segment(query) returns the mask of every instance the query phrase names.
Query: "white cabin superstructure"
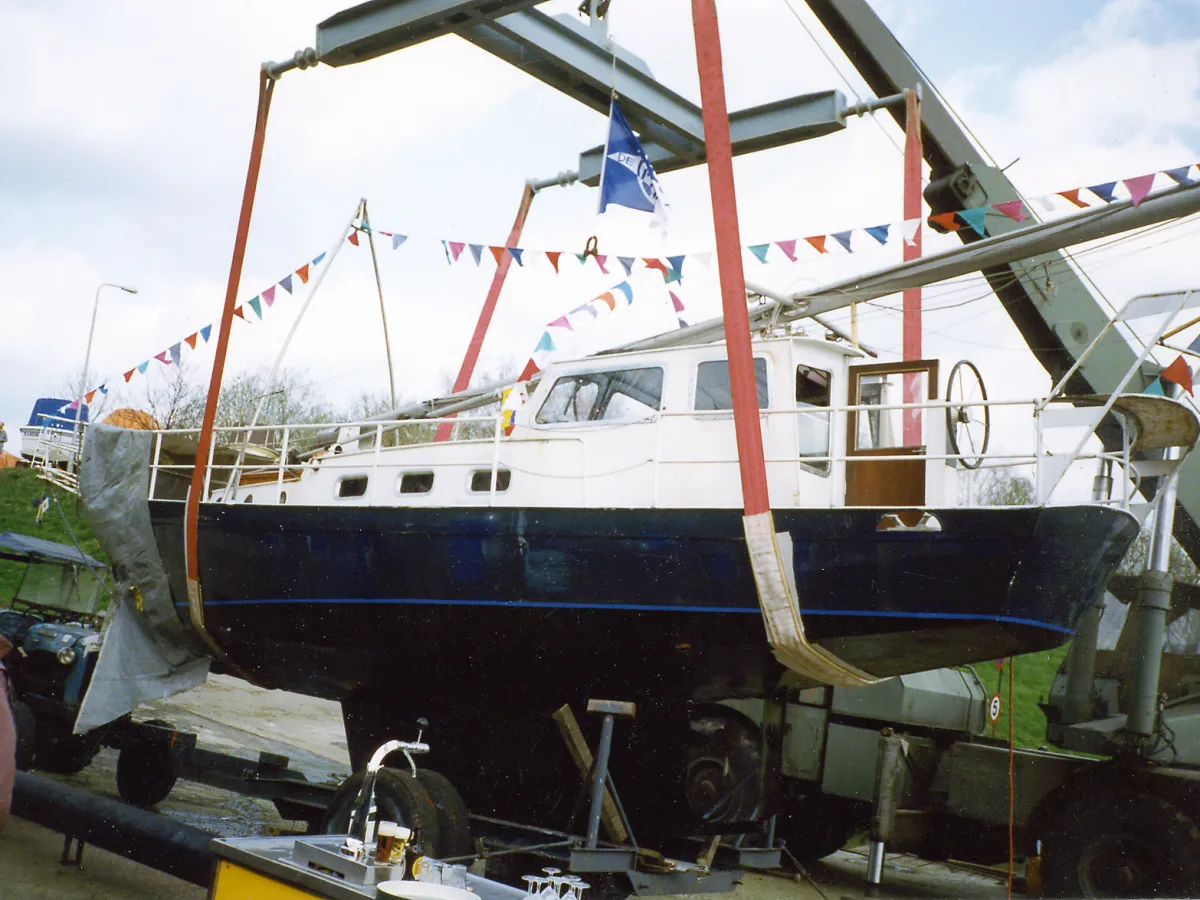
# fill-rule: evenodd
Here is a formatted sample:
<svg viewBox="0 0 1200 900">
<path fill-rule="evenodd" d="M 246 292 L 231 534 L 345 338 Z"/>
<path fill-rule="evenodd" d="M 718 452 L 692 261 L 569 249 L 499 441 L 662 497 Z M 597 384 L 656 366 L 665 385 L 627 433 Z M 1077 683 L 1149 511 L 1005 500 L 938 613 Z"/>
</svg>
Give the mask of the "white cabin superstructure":
<svg viewBox="0 0 1200 900">
<path fill-rule="evenodd" d="M 342 428 L 337 442 L 326 453 L 263 484 L 243 483 L 227 500 L 247 503 L 410 507 L 647 508 L 740 508 L 742 504 L 725 347 L 719 343 L 601 355 L 548 366 L 506 435 L 495 415 L 475 425 L 486 437 L 437 443 L 406 443 L 405 423 Z M 938 506 L 953 500 L 953 459 L 947 459 L 945 414 L 942 409 L 861 411 L 854 406 L 902 404 L 902 390 L 918 390 L 917 404 L 937 399 L 937 362 L 871 365 L 861 350 L 834 342 L 787 336 L 755 340 L 754 353 L 770 499 L 774 508 L 831 508 L 846 505 Z M 915 421 L 906 432 L 901 419 L 907 413 Z"/>
</svg>

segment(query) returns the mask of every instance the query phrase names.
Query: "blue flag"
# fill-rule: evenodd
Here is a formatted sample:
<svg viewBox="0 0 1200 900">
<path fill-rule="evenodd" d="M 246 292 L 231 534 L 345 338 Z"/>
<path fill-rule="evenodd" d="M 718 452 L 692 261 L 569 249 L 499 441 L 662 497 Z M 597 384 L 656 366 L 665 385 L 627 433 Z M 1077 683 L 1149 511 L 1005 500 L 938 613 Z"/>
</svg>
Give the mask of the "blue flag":
<svg viewBox="0 0 1200 900">
<path fill-rule="evenodd" d="M 663 203 L 657 176 L 642 147 L 614 100 L 610 108 L 610 127 L 602 164 L 599 211 L 603 213 L 609 204 L 621 205 L 632 209 L 660 213 Z"/>
</svg>

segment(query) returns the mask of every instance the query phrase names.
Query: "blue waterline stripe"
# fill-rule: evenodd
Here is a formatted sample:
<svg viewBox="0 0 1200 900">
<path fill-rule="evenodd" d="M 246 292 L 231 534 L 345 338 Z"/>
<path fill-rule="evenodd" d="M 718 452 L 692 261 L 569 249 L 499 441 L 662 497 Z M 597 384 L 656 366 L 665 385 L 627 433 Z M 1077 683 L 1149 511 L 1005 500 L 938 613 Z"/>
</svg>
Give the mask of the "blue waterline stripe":
<svg viewBox="0 0 1200 900">
<path fill-rule="evenodd" d="M 482 606 L 519 608 L 586 609 L 632 611 L 760 614 L 760 609 L 745 607 L 682 606 L 606 603 L 566 603 L 547 601 L 468 600 L 444 599 L 289 598 L 205 601 L 204 606 L 274 605 L 289 604 L 371 605 L 391 604 L 406 605 L 463 606 Z M 801 609 L 803 615 L 813 615 L 975 621 L 990 621 L 1039 627 L 1070 635 L 1073 631 L 1067 628 L 1035 619 L 1007 616 L 990 616 L 983 614 L 959 613 L 808 609 Z M 187 607 L 187 603 L 176 603 L 176 607 Z"/>
</svg>

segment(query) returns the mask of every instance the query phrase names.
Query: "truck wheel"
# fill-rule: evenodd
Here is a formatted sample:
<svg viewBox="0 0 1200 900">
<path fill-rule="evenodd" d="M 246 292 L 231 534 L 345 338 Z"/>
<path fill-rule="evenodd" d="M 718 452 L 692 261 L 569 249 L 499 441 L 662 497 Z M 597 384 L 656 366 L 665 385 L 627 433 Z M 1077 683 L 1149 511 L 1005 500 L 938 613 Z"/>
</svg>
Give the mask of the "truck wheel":
<svg viewBox="0 0 1200 900">
<path fill-rule="evenodd" d="M 788 851 L 803 863 L 815 862 L 841 849 L 865 823 L 858 804 L 848 800 L 816 794 L 808 794 L 784 802 L 777 820 L 776 834 L 785 840 Z"/>
<path fill-rule="evenodd" d="M 35 737 L 34 767 L 43 771 L 61 774 L 76 774 L 88 766 L 100 750 L 99 736 L 93 734 L 74 735 L 64 727 L 52 727 L 43 722 L 36 728 Z"/>
<path fill-rule="evenodd" d="M 1196 896 L 1200 886 L 1200 831 L 1189 817 L 1166 800 L 1151 794 L 1103 794 L 1075 801 L 1062 812 L 1044 842 L 1042 868 L 1047 895 L 1058 897 L 1119 898 L 1179 897 Z"/>
<path fill-rule="evenodd" d="M 19 700 L 14 700 L 11 705 L 11 710 L 16 732 L 16 767 L 21 770 L 28 770 L 33 764 L 35 754 L 37 726 L 34 714 L 27 704 Z"/>
<path fill-rule="evenodd" d="M 711 824 L 751 821 L 761 816 L 763 811 L 761 739 L 756 727 L 733 716 L 711 715 L 695 719 L 690 724 L 692 739 L 687 751 L 685 782 L 686 800 L 693 814 L 703 822 Z"/>
<path fill-rule="evenodd" d="M 125 747 L 119 752 L 116 771 L 116 783 L 119 794 L 123 800 L 138 807 L 147 808 L 155 806 L 167 797 L 177 781 L 174 755 L 164 746 L 143 745 Z"/>
<path fill-rule="evenodd" d="M 375 783 L 375 797 L 378 821 L 394 821 L 415 831 L 414 840 L 420 843 L 422 853 L 438 859 L 442 854 L 437 810 L 431 796 L 422 783 L 409 772 L 384 767 L 377 772 Z M 350 776 L 336 791 L 327 810 L 321 829 L 323 834 L 346 834 L 366 772 L 362 770 Z M 364 821 L 367 811 L 365 802 L 359 810 L 360 821 Z"/>
<path fill-rule="evenodd" d="M 439 852 L 448 858 L 453 858 L 474 855 L 474 846 L 470 832 L 467 806 L 451 781 L 440 773 L 427 769 L 418 769 L 418 780 L 431 797 L 437 813 L 440 847 Z"/>
</svg>

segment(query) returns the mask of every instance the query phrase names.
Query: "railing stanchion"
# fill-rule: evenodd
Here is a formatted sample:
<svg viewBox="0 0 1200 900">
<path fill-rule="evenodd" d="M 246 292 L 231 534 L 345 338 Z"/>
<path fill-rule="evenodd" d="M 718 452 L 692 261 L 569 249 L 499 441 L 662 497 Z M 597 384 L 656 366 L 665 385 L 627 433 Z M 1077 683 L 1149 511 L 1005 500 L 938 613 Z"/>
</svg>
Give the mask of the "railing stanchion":
<svg viewBox="0 0 1200 900">
<path fill-rule="evenodd" d="M 155 499 L 156 485 L 161 456 L 162 431 L 157 431 L 153 434 L 155 443 L 148 495 L 150 499 Z"/>
</svg>

